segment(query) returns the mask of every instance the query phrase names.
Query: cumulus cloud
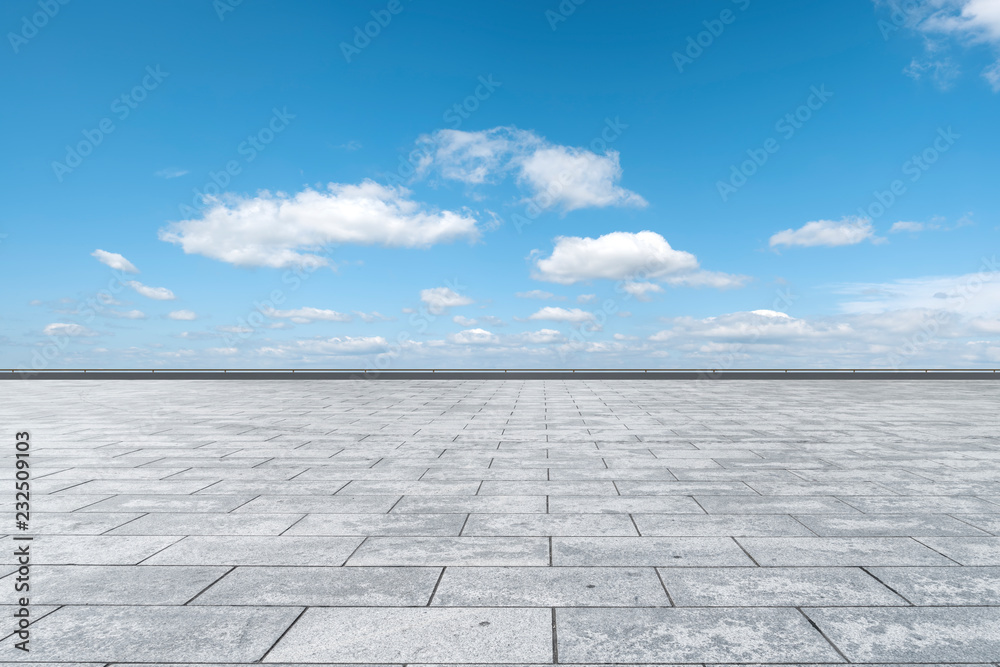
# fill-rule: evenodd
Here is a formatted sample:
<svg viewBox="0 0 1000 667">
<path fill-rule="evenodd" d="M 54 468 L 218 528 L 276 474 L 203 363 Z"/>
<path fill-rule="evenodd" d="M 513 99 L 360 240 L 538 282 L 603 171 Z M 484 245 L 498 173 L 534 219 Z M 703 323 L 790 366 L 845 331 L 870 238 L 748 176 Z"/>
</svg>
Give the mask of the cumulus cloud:
<svg viewBox="0 0 1000 667">
<path fill-rule="evenodd" d="M 657 293 L 663 291 L 661 286 L 655 283 L 643 282 L 627 282 L 621 287 L 624 291 L 639 300 L 649 300 L 647 293 Z"/>
<path fill-rule="evenodd" d="M 534 344 L 550 344 L 564 341 L 565 338 L 560 331 L 552 329 L 542 329 L 532 332 L 523 332 L 520 336 L 524 342 Z"/>
<path fill-rule="evenodd" d="M 418 174 L 423 175 L 434 169 L 444 178 L 475 185 L 495 182 L 512 173 L 518 184 L 529 191 L 532 202 L 541 209 L 558 208 L 567 211 L 585 208 L 616 206 L 644 207 L 648 203 L 639 195 L 618 185 L 622 175 L 618 152 L 609 150 L 602 155 L 583 148 L 553 144 L 533 132 L 510 127 L 499 127 L 488 130 L 470 132 L 455 130 L 442 130 L 420 137 L 417 142 L 424 152 L 424 159 L 418 166 Z"/>
<path fill-rule="evenodd" d="M 450 341 L 457 344 L 494 344 L 499 342 L 499 337 L 487 330 L 480 328 L 468 329 L 448 336 Z"/>
<path fill-rule="evenodd" d="M 156 176 L 166 179 L 171 179 L 183 176 L 189 173 L 188 170 L 173 168 L 167 168 L 154 172 Z"/>
<path fill-rule="evenodd" d="M 458 315 L 452 318 L 454 322 L 462 326 L 467 327 L 471 327 L 477 324 L 477 320 Z"/>
<path fill-rule="evenodd" d="M 661 291 L 654 281 L 680 286 L 725 288 L 741 286 L 749 277 L 700 270 L 697 258 L 691 253 L 674 249 L 660 234 L 650 231 L 642 231 L 637 233 L 613 232 L 597 238 L 583 237 L 556 237 L 552 255 L 540 258 L 538 250 L 532 253 L 535 258 L 533 278 L 567 285 L 595 279 L 625 281 L 620 288 L 634 296 L 645 298 L 648 294 Z M 581 295 L 578 300 L 584 302 L 594 299 L 593 295 Z"/>
<path fill-rule="evenodd" d="M 809 222 L 797 230 L 787 229 L 773 235 L 770 239 L 770 246 L 798 246 L 803 247 L 826 246 L 831 247 L 857 244 L 869 239 L 874 239 L 874 229 L 870 220 L 856 217 L 845 217 L 841 221 L 821 220 Z"/>
<path fill-rule="evenodd" d="M 282 357 L 297 356 L 345 356 L 383 352 L 388 346 L 387 340 L 381 336 L 369 337 L 347 337 L 318 338 L 294 341 L 290 343 L 259 347 L 256 351 L 261 355 Z"/>
<path fill-rule="evenodd" d="M 1000 12 L 1000 4 L 995 0 L 931 0 L 927 2 L 903 3 L 901 7 L 885 0 L 877 0 L 877 3 L 890 8 L 890 21 L 881 20 L 880 24 L 884 37 L 903 26 L 915 30 L 925 37 L 926 53 L 912 61 L 905 71 L 916 79 L 929 72 L 937 84 L 944 88 L 959 75 L 959 68 L 948 53 L 953 45 L 962 48 L 981 45 L 991 48 L 996 60 L 981 71 L 981 75 L 995 92 L 1000 92 Z"/>
<path fill-rule="evenodd" d="M 138 281 L 133 280 L 125 283 L 142 296 L 156 300 L 173 300 L 176 298 L 173 292 L 167 288 L 161 287 L 151 287 L 143 284 Z"/>
<path fill-rule="evenodd" d="M 54 336 L 88 337 L 97 336 L 96 332 L 82 325 L 71 323 L 50 323 L 44 327 L 43 332 L 45 335 Z"/>
<path fill-rule="evenodd" d="M 475 302 L 470 298 L 459 294 L 447 287 L 440 287 L 436 288 L 425 289 L 420 292 L 420 298 L 427 306 L 430 313 L 436 315 L 445 312 L 448 308 L 469 305 Z"/>
<path fill-rule="evenodd" d="M 354 244 L 420 248 L 461 239 L 476 240 L 479 235 L 475 218 L 464 212 L 429 210 L 410 198 L 410 191 L 401 187 L 391 187 L 366 180 L 358 185 L 332 183 L 324 190 L 307 189 L 294 195 L 264 191 L 253 197 L 228 196 L 214 200 L 200 218 L 176 222 L 159 231 L 159 239 L 182 246 L 185 253 L 202 255 L 240 266 L 260 266 L 276 268 L 291 266 L 324 266 L 328 260 L 316 254 L 331 244 Z"/>
<path fill-rule="evenodd" d="M 293 322 L 303 324 L 319 321 L 348 322 L 353 319 L 350 315 L 333 310 L 321 309 L 313 307 L 303 307 L 295 309 L 283 310 L 271 308 L 266 308 L 261 312 L 266 316 L 272 318 L 289 319 Z"/>
<path fill-rule="evenodd" d="M 595 319 L 594 314 L 578 308 L 567 309 L 559 307 L 550 307 L 542 308 L 528 317 L 527 320 L 543 320 L 578 323 L 591 321 Z"/>
<path fill-rule="evenodd" d="M 366 313 L 361 311 L 353 311 L 355 315 L 365 323 L 370 323 L 388 321 L 395 319 L 384 315 L 376 311 L 370 313 Z"/>
<path fill-rule="evenodd" d="M 125 273 L 139 273 L 138 269 L 128 260 L 120 254 L 106 251 L 97 248 L 91 255 L 110 268 L 121 271 Z"/>
<path fill-rule="evenodd" d="M 125 311 L 110 309 L 102 311 L 102 314 L 106 314 L 112 317 L 123 319 L 145 319 L 146 317 L 145 313 L 136 309 Z"/>
<path fill-rule="evenodd" d="M 558 297 L 554 294 L 547 291 L 535 289 L 530 291 L 518 292 L 514 296 L 518 298 L 547 300 L 552 299 L 563 299 L 566 297 Z"/>
<path fill-rule="evenodd" d="M 191 321 L 197 319 L 196 313 L 190 310 L 179 310 L 168 313 L 167 318 L 169 319 L 183 321 Z"/>
</svg>

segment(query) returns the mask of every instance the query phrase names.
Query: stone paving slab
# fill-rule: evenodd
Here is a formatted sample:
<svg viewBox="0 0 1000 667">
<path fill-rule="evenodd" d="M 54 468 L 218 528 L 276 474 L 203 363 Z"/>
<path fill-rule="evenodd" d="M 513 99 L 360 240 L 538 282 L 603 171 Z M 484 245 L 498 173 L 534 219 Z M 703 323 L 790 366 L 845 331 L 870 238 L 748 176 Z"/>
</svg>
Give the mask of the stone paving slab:
<svg viewBox="0 0 1000 667">
<path fill-rule="evenodd" d="M 0 421 L 32 432 L 32 653 L 11 649 L 13 624 L 0 629 L 0 663 L 179 665 L 321 664 L 360 665 L 668 665 L 971 664 L 997 666 L 1000 651 L 1000 385 L 962 382 L 797 382 L 471 381 L 0 382 Z M 10 554 L 0 570 L 11 611 L 16 568 Z M 13 554 L 13 539 L 0 536 L 0 551 Z M 0 449 L 9 471 L 13 451 Z"/>
</svg>

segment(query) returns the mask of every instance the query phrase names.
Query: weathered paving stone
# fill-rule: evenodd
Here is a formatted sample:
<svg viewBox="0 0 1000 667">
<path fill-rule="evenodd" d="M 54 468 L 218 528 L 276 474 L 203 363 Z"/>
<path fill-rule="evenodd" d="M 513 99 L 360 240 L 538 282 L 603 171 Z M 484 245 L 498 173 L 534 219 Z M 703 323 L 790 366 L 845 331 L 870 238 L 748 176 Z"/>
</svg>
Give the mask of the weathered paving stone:
<svg viewBox="0 0 1000 667">
<path fill-rule="evenodd" d="M 859 568 L 822 567 L 783 567 L 777 568 L 662 568 L 659 573 L 676 607 L 744 607 L 771 606 L 882 606 L 907 605 L 905 601 Z"/>
<path fill-rule="evenodd" d="M 555 567 L 449 567 L 445 571 L 433 599 L 432 606 L 542 607 L 559 606 L 643 607 L 650 606 L 669 606 L 669 600 L 653 568 Z"/>
<path fill-rule="evenodd" d="M 633 514 L 632 516 L 639 531 L 644 536 L 705 537 L 730 536 L 734 537 L 763 536 L 779 537 L 810 536 L 815 535 L 808 528 L 790 516 L 778 515 L 753 515 L 747 516 L 725 515 L 703 515 L 699 516 L 659 514 Z"/>
<path fill-rule="evenodd" d="M 31 601 L 37 604 L 70 605 L 183 605 L 229 571 L 227 567 L 88 566 L 73 565 L 69 566 L 40 566 L 33 568 L 31 578 Z"/>
<path fill-rule="evenodd" d="M 550 513 L 635 513 L 706 514 L 693 498 L 682 496 L 651 497 L 647 496 L 601 496 L 597 497 L 575 496 L 554 496 L 549 499 L 548 508 Z"/>
<path fill-rule="evenodd" d="M 471 514 L 461 533 L 466 536 L 637 536 L 638 533 L 628 514 Z"/>
<path fill-rule="evenodd" d="M 1000 565 L 1000 537 L 968 537 L 946 538 L 925 538 L 921 537 L 920 542 L 963 565 L 974 566 Z"/>
<path fill-rule="evenodd" d="M 348 566 L 393 565 L 415 565 L 434 566 L 467 565 L 495 566 L 500 565 L 549 565 L 549 552 L 548 539 L 535 537 L 506 538 L 490 537 L 371 537 L 366 540 L 347 562 Z"/>
<path fill-rule="evenodd" d="M 283 534 L 287 535 L 372 536 L 458 536 L 466 520 L 466 515 L 460 514 L 315 514 L 309 515 L 296 522 Z"/>
<path fill-rule="evenodd" d="M 300 519 L 303 515 L 277 514 L 256 514 L 216 513 L 151 513 L 107 531 L 107 535 L 229 535 L 236 536 L 259 535 L 279 535 Z"/>
<path fill-rule="evenodd" d="M 193 604 L 204 605 L 238 605 L 333 606 L 426 606 L 441 573 L 441 567 L 374 567 L 352 568 L 312 567 L 239 567 L 199 596 Z"/>
<path fill-rule="evenodd" d="M 685 662 L 706 663 L 729 662 L 806 662 L 843 663 L 843 659 L 798 611 L 790 609 L 734 609 L 700 610 L 669 608 L 665 609 L 556 609 L 559 661 L 569 663 L 626 663 Z"/>
<path fill-rule="evenodd" d="M 987 605 L 1000 606 L 1000 567 L 973 567 L 960 568 L 942 567 L 912 567 L 904 568 L 878 567 L 868 568 L 871 573 L 915 605 Z"/>
<path fill-rule="evenodd" d="M 892 662 L 937 663 L 965 662 L 986 663 L 1000 661 L 1000 607 L 910 607 L 906 608 L 848 609 L 809 609 L 804 611 L 851 662 Z"/>
<path fill-rule="evenodd" d="M 138 518 L 144 515 L 138 513 L 108 513 L 104 514 L 92 513 L 50 513 L 34 512 L 32 516 L 31 529 L 34 535 L 99 535 Z"/>
<path fill-rule="evenodd" d="M 893 514 L 865 515 L 798 515 L 794 517 L 815 533 L 822 536 L 984 536 L 984 532 L 967 523 L 943 514 L 905 515 Z"/>
<path fill-rule="evenodd" d="M 739 542 L 754 560 L 762 566 L 853 566 L 958 565 L 954 562 L 911 538 L 893 537 L 837 537 L 783 538 L 750 537 L 739 538 Z"/>
<path fill-rule="evenodd" d="M 173 565 L 210 565 L 339 566 L 350 556 L 361 543 L 363 538 L 354 537 L 271 536 L 249 537 L 190 536 L 185 538 L 147 560 L 144 564 Z"/>
<path fill-rule="evenodd" d="M 551 611 L 547 609 L 457 608 L 366 608 L 356 609 L 312 608 L 307 611 L 267 656 L 265 663 L 285 662 L 302 663 L 314 662 L 349 663 L 388 662 L 459 663 L 482 662 L 511 663 L 552 663 Z"/>
<path fill-rule="evenodd" d="M 182 539 L 175 536 L 82 536 L 42 535 L 35 538 L 32 543 L 32 563 L 36 565 L 135 565 Z M 5 553 L 13 553 L 15 543 L 8 537 L 0 541 L 0 548 Z"/>
<path fill-rule="evenodd" d="M 74 662 L 120 662 L 127 661 L 150 662 L 220 662 L 224 661 L 251 662 L 259 660 L 302 611 L 295 607 L 248 608 L 224 607 L 220 608 L 167 606 L 162 607 L 110 606 L 106 607 L 64 607 L 38 621 L 34 628 L 30 655 L 32 660 Z M 14 637 L 0 643 L 0 660 L 23 660 L 25 654 L 13 647 Z"/>
<path fill-rule="evenodd" d="M 645 537 L 623 538 L 593 538 L 553 537 L 552 542 L 552 564 L 556 566 L 675 566 L 754 566 L 753 562 L 733 540 L 725 538 L 673 538 Z"/>
</svg>

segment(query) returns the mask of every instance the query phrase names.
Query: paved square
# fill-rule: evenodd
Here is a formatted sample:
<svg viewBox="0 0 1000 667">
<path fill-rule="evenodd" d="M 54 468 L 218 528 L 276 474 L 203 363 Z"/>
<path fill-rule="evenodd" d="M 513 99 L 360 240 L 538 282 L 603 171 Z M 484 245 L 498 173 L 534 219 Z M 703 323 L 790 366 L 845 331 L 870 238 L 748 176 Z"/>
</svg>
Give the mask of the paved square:
<svg viewBox="0 0 1000 667">
<path fill-rule="evenodd" d="M 1000 664 L 1000 383 L 985 381 L 835 381 L 416 380 L 404 381 L 62 381 L 0 382 L 0 419 L 8 429 L 4 475 L 13 480 L 14 432 L 31 432 L 31 652 L 17 650 L 13 615 L 0 628 L 0 663 L 241 665 L 262 664 L 418 665 L 671 664 Z M 16 605 L 13 534 L 1 531 L 3 605 Z M 13 529 L 13 484 L 8 485 L 6 525 Z"/>
</svg>

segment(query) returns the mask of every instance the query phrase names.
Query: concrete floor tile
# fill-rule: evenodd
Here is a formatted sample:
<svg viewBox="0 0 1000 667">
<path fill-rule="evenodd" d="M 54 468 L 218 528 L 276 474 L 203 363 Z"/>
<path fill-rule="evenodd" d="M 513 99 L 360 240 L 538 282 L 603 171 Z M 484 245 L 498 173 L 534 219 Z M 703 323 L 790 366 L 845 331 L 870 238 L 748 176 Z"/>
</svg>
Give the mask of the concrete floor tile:
<svg viewBox="0 0 1000 667">
<path fill-rule="evenodd" d="M 66 566 L 43 566 L 33 568 L 31 578 L 31 601 L 38 604 L 65 605 L 182 605 L 225 574 L 230 568 L 220 567 L 103 566 L 70 565 Z"/>
<path fill-rule="evenodd" d="M 109 535 L 231 535 L 236 536 L 259 535 L 279 535 L 300 519 L 303 515 L 283 514 L 206 513 L 152 513 L 108 531 Z"/>
<path fill-rule="evenodd" d="M 551 611 L 547 609 L 435 608 L 369 608 L 351 609 L 315 608 L 308 610 L 267 656 L 266 663 L 287 662 L 345 662 L 468 663 L 472 662 L 511 663 L 550 663 L 552 659 Z"/>
<path fill-rule="evenodd" d="M 960 568 L 944 567 L 880 567 L 868 568 L 871 573 L 915 605 L 985 605 L 1000 606 L 1000 567 L 980 567 L 973 566 Z"/>
<path fill-rule="evenodd" d="M 493 566 L 506 565 L 549 565 L 548 539 L 532 537 L 369 537 L 347 562 L 348 566 L 393 565 L 430 566 L 448 566 L 471 565 Z"/>
<path fill-rule="evenodd" d="M 725 536 L 737 537 L 750 536 L 773 536 L 777 537 L 812 536 L 814 533 L 790 516 L 778 515 L 702 515 L 634 514 L 632 516 L 642 536 L 706 537 Z"/>
<path fill-rule="evenodd" d="M 248 566 L 252 565 L 293 566 L 341 566 L 361 543 L 363 538 L 357 537 L 262 536 L 192 536 L 187 537 L 149 559 L 143 564 L 170 565 L 213 565 Z"/>
<path fill-rule="evenodd" d="M 285 535 L 374 536 L 458 536 L 467 519 L 465 514 L 417 514 L 391 513 L 389 514 L 312 514 L 305 517 L 288 529 Z"/>
<path fill-rule="evenodd" d="M 916 515 L 894 514 L 867 514 L 863 515 L 795 515 L 796 519 L 807 526 L 817 535 L 826 536 L 984 536 L 984 532 L 975 528 L 967 523 L 943 514 L 922 514 Z"/>
<path fill-rule="evenodd" d="M 937 663 L 965 662 L 986 663 L 1000 660 L 1000 607 L 930 608 L 909 607 L 905 608 L 848 609 L 809 609 L 805 612 L 848 659 L 854 662 L 892 662 Z"/>
<path fill-rule="evenodd" d="M 1000 537 L 958 537 L 954 538 L 920 537 L 920 542 L 963 565 L 970 566 L 1000 566 Z"/>
<path fill-rule="evenodd" d="M 64 607 L 38 621 L 34 628 L 30 656 L 32 660 L 72 662 L 121 662 L 128 661 L 151 662 L 252 662 L 260 659 L 302 611 L 298 608 L 245 608 L 98 606 L 94 607 Z M 25 654 L 13 647 L 14 637 L 0 643 L 0 660 L 23 661 Z"/>
<path fill-rule="evenodd" d="M 432 606 L 542 607 L 574 607 L 578 606 L 625 607 L 669 606 L 669 600 L 653 568 L 557 567 L 449 567 L 445 571 L 433 599 Z"/>
<path fill-rule="evenodd" d="M 898 537 L 835 537 L 785 538 L 749 537 L 739 539 L 740 544 L 744 547 L 753 559 L 763 566 L 885 566 L 928 565 L 955 566 L 955 562 L 910 538 Z"/>
<path fill-rule="evenodd" d="M 559 661 L 569 663 L 593 662 L 598 663 L 689 662 L 700 663 L 735 662 L 808 662 L 841 663 L 845 662 L 798 611 L 790 609 L 732 609 L 700 610 L 674 609 L 557 609 L 556 614 Z"/>
<path fill-rule="evenodd" d="M 313 607 L 336 606 L 353 607 L 376 606 L 426 606 L 441 573 L 440 567 L 239 567 L 200 596 L 194 603 L 198 605 L 273 606 L 308 606 Z"/>
<path fill-rule="evenodd" d="M 462 532 L 462 536 L 638 536 L 635 526 L 627 514 L 471 514 Z"/>
<path fill-rule="evenodd" d="M 859 568 L 821 567 L 782 567 L 776 568 L 664 568 L 660 570 L 661 577 L 676 606 L 683 607 L 760 607 L 763 602 L 767 606 L 889 606 L 906 605 L 906 602 Z"/>
<path fill-rule="evenodd" d="M 718 566 L 755 566 L 752 562 L 733 540 L 725 538 L 643 537 L 610 537 L 600 538 L 552 537 L 552 565 L 557 566 L 670 566 L 675 567 Z"/>
</svg>

